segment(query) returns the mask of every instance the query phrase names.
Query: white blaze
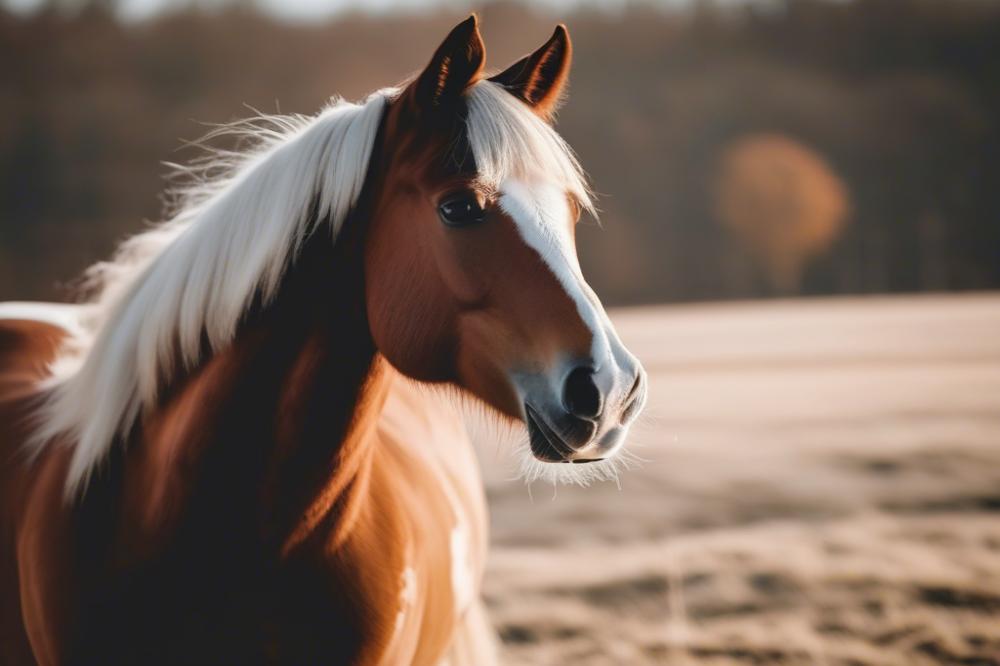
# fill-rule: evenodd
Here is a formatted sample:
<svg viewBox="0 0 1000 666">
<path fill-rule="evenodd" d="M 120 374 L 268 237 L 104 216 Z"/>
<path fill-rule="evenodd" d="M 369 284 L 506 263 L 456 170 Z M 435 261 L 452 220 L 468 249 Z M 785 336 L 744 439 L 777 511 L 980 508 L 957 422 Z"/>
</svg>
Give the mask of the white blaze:
<svg viewBox="0 0 1000 666">
<path fill-rule="evenodd" d="M 562 187 L 544 180 L 531 184 L 515 179 L 508 179 L 501 185 L 499 202 L 500 208 L 511 217 L 525 243 L 536 251 L 576 306 L 582 320 L 593 335 L 592 351 L 593 362 L 599 365 L 611 356 L 607 331 L 611 329 L 603 308 L 583 277 L 570 231 L 570 210 L 566 192 Z"/>
</svg>

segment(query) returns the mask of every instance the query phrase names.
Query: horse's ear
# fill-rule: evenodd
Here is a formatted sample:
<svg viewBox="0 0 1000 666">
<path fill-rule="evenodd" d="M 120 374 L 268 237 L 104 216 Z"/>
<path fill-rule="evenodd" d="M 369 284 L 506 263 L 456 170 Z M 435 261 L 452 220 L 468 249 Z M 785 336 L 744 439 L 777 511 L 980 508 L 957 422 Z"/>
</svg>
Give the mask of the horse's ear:
<svg viewBox="0 0 1000 666">
<path fill-rule="evenodd" d="M 545 120 L 550 120 L 560 105 L 567 80 L 572 57 L 572 47 L 568 32 L 564 25 L 559 24 L 550 39 L 535 52 L 524 57 L 489 80 L 499 84 L 534 108 Z"/>
<path fill-rule="evenodd" d="M 478 27 L 477 16 L 474 14 L 453 29 L 437 49 L 430 62 L 416 80 L 414 86 L 415 99 L 419 107 L 428 109 L 442 106 L 459 97 L 466 89 L 477 81 L 485 60 L 485 48 Z"/>
</svg>

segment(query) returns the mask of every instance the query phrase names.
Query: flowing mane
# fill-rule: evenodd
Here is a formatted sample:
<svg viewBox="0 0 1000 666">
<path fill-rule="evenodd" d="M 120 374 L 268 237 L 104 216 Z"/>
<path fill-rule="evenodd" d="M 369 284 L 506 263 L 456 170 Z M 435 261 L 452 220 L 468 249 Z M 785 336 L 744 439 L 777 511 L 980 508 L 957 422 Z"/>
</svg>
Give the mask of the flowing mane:
<svg viewBox="0 0 1000 666">
<path fill-rule="evenodd" d="M 164 386 L 180 368 L 190 369 L 203 360 L 205 340 L 213 353 L 230 345 L 247 310 L 256 299 L 268 303 L 305 240 L 322 220 L 334 240 L 362 189 L 381 118 L 398 90 L 385 88 L 358 104 L 336 101 L 314 117 L 262 116 L 224 128 L 212 135 L 236 133 L 253 144 L 245 153 L 221 151 L 181 172 L 195 176 L 194 184 L 180 191 L 174 213 L 161 224 L 124 242 L 112 261 L 96 264 L 84 274 L 94 296 L 80 310 L 82 331 L 72 335 L 47 382 L 44 400 L 36 413 L 37 426 L 29 447 L 36 453 L 53 440 L 74 446 L 66 483 L 67 498 L 79 492 L 110 449 L 157 400 Z M 561 183 L 583 209 L 594 212 L 586 180 L 575 157 L 560 135 L 499 85 L 484 79 L 467 90 L 467 136 L 480 181 L 495 189 L 509 176 L 541 172 Z"/>
</svg>

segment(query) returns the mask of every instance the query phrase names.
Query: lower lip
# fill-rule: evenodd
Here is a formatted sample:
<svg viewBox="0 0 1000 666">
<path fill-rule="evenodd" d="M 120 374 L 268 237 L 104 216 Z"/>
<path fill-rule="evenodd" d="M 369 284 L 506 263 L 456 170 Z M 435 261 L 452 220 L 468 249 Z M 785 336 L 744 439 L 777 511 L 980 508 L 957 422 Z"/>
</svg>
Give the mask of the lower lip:
<svg viewBox="0 0 1000 666">
<path fill-rule="evenodd" d="M 572 449 L 553 434 L 550 436 L 550 429 L 541 420 L 533 409 L 529 405 L 525 404 L 525 412 L 528 423 L 529 431 L 529 437 L 533 429 L 538 431 L 538 435 L 544 440 L 547 448 L 560 457 L 559 459 L 548 459 L 541 456 L 535 451 L 534 445 L 532 445 L 532 453 L 540 460 L 544 462 L 572 462 L 569 458 L 573 453 Z"/>
</svg>

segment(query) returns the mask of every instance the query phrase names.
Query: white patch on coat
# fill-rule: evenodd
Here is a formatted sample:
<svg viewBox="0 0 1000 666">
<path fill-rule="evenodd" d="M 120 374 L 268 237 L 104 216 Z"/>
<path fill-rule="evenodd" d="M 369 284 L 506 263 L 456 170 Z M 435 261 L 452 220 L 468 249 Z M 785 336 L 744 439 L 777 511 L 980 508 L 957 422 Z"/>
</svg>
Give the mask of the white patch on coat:
<svg viewBox="0 0 1000 666">
<path fill-rule="evenodd" d="M 411 567 L 407 565 L 401 573 L 399 604 L 399 608 L 395 620 L 394 635 L 398 635 L 404 624 L 407 611 L 415 604 L 417 597 L 417 579 L 415 570 Z"/>
<path fill-rule="evenodd" d="M 469 532 L 462 521 L 452 529 L 450 536 L 451 582 L 456 613 L 459 617 L 466 611 L 476 596 L 476 583 L 471 560 Z"/>
</svg>

